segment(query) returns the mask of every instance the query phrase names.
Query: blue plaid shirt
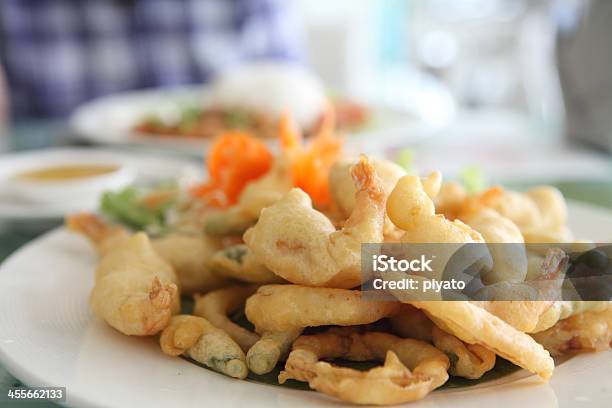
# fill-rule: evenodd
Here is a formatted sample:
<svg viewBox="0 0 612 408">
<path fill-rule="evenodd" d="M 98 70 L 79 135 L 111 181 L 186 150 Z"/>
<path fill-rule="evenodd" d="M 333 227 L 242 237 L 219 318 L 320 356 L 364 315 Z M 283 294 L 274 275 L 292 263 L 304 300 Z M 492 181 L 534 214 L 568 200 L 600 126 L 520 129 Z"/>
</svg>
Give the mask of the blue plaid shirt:
<svg viewBox="0 0 612 408">
<path fill-rule="evenodd" d="M 5 71 L 10 91 L 12 109 L 15 115 L 41 116 L 64 115 L 81 103 L 97 96 L 130 89 L 204 82 L 214 73 L 242 60 L 267 57 L 296 59 L 301 57 L 294 16 L 289 8 L 290 0 L 4 0 L 0 0 L 0 62 Z"/>
</svg>

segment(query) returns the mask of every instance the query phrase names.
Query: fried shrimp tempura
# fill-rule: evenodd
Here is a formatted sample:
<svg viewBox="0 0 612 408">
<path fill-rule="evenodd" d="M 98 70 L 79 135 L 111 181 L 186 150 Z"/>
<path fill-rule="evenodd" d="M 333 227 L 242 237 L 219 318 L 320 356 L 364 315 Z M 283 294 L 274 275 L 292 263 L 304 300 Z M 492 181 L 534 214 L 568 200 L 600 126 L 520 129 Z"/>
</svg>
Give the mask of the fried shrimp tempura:
<svg viewBox="0 0 612 408">
<path fill-rule="evenodd" d="M 308 382 L 311 388 L 345 401 L 359 404 L 392 405 L 422 399 L 433 390 L 446 382 L 448 378 L 449 359 L 446 355 L 427 343 L 411 339 L 402 339 L 386 333 L 372 332 L 359 334 L 338 330 L 331 330 L 330 332 L 300 337 L 295 341 L 283 372 L 279 376 L 280 384 L 291 378 Z M 336 367 L 320 359 L 343 358 L 356 361 L 383 360 L 384 365 L 365 372 L 348 368 Z"/>
<path fill-rule="evenodd" d="M 551 328 L 560 321 L 585 312 L 600 312 L 605 311 L 608 307 L 609 303 L 604 301 L 555 301 L 545 312 L 541 314 L 534 328 L 528 332 L 533 333 L 538 333 Z"/>
<path fill-rule="evenodd" d="M 244 282 L 262 284 L 281 283 L 286 281 L 272 272 L 268 268 L 261 264 L 245 244 L 238 244 L 216 252 L 212 256 L 208 262 L 208 267 L 218 276 L 225 278 L 233 279 Z"/>
<path fill-rule="evenodd" d="M 213 325 L 204 318 L 188 315 L 179 315 L 172 318 L 169 325 L 163 331 L 160 338 L 160 345 L 164 353 L 173 356 L 177 356 L 183 354 L 217 371 L 232 377 L 242 379 L 246 378 L 248 371 L 245 361 L 245 356 L 239 345 L 231 339 L 228 334 Z"/>
<path fill-rule="evenodd" d="M 600 351 L 608 349 L 612 346 L 612 304 L 609 302 L 598 302 L 603 304 L 603 310 L 594 310 L 581 313 L 560 321 L 554 326 L 542 332 L 538 333 L 532 335 L 536 341 L 543 345 L 553 356 L 569 353 Z"/>
<path fill-rule="evenodd" d="M 302 334 L 302 329 L 294 329 L 282 332 L 270 332 L 262 334 L 261 339 L 257 342 L 248 350 L 246 358 L 249 369 L 256 374 L 262 375 L 268 373 L 273 370 L 277 363 L 282 360 L 286 359 L 294 340 Z"/>
<path fill-rule="evenodd" d="M 400 242 L 419 243 L 461 243 L 484 242 L 482 235 L 459 220 L 450 221 L 443 216 L 435 213 L 434 203 L 428 193 L 426 186 L 433 184 L 439 184 L 440 173 L 433 172 L 424 182 L 419 177 L 410 175 L 405 176 L 400 179 L 388 198 L 386 207 L 388 216 L 393 223 L 405 232 Z"/>
<path fill-rule="evenodd" d="M 181 284 L 181 294 L 186 295 L 210 291 L 227 285 L 231 283 L 228 279 L 218 276 L 210 271 L 206 264 L 207 260 L 220 246 L 211 238 L 204 236 L 199 237 L 176 234 L 170 234 L 164 237 L 151 240 L 152 246 L 161 257 L 173 267 Z M 67 217 L 66 222 L 68 228 L 81 234 L 88 238 L 100 256 L 107 252 L 114 247 L 119 246 L 130 236 L 130 232 L 124 227 L 110 224 L 93 214 L 87 213 L 81 213 Z"/>
<path fill-rule="evenodd" d="M 351 215 L 355 208 L 356 200 L 355 201 L 356 189 L 355 184 L 351 174 L 351 168 L 354 164 L 356 160 L 341 160 L 332 166 L 329 176 L 330 193 L 343 219 L 347 218 Z M 401 167 L 395 163 L 387 160 L 373 159 L 372 163 L 381 182 L 383 188 L 386 194 L 390 192 L 402 176 L 406 175 L 406 171 Z M 393 234 L 396 229 L 389 219 L 385 215 L 385 220 L 384 231 L 385 235 Z"/>
<path fill-rule="evenodd" d="M 346 326 L 368 324 L 392 315 L 399 309 L 399 303 L 384 301 L 362 301 L 360 291 L 354 290 L 309 287 L 298 285 L 266 285 L 261 287 L 246 302 L 245 312 L 249 322 L 254 323 L 257 333 L 280 332 L 317 326 L 331 325 Z"/>
<path fill-rule="evenodd" d="M 499 283 L 488 287 L 494 290 L 496 285 L 503 285 L 502 291 L 504 296 L 508 297 L 512 290 L 520 290 L 521 286 L 531 290 L 536 300 L 531 300 L 474 301 L 472 303 L 484 309 L 503 320 L 518 330 L 527 333 L 532 333 L 543 330 L 542 327 L 548 328 L 558 321 L 561 315 L 556 315 L 555 311 L 560 310 L 559 306 L 564 302 L 553 300 L 538 300 L 542 299 L 556 299 L 560 297 L 561 286 L 563 282 L 563 277 L 568 261 L 568 257 L 562 250 L 551 248 L 547 253 L 539 267 L 539 273 L 532 275 L 532 280 L 524 284 L 520 283 L 514 284 Z M 509 296 L 526 299 L 526 294 Z M 492 290 L 486 297 L 491 298 L 495 297 Z"/>
<path fill-rule="evenodd" d="M 116 246 L 105 252 L 96 270 L 95 283 L 90 296 L 90 304 L 95 314 L 117 330 L 128 335 L 154 335 L 163 329 L 168 323 L 172 314 L 178 313 L 180 307 L 176 276 L 171 266 L 167 263 L 154 251 L 148 238 L 144 233 L 138 233 L 123 241 L 122 245 Z"/>
<path fill-rule="evenodd" d="M 485 284 L 500 282 L 516 283 L 524 281 L 528 270 L 528 261 L 523 237 L 518 227 L 509 219 L 502 216 L 494 210 L 487 208 L 479 208 L 472 211 L 462 213 L 459 218 L 482 235 L 488 247 L 493 263 L 493 268 L 481 276 Z M 511 244 L 509 245 L 498 245 L 500 244 Z"/>
<path fill-rule="evenodd" d="M 475 205 L 483 206 L 494 209 L 501 215 L 509 219 L 517 225 L 524 237 L 526 243 L 571 242 L 571 234 L 567 227 L 567 205 L 562 195 L 556 188 L 549 186 L 539 186 L 531 189 L 524 193 L 504 190 L 500 187 L 493 187 L 474 197 L 470 197 L 465 204 L 471 207 Z"/>
<path fill-rule="evenodd" d="M 257 286 L 233 286 L 213 291 L 201 296 L 196 295 L 194 298 L 195 302 L 194 307 L 193 314 L 205 318 L 216 327 L 223 330 L 246 352 L 260 339 L 260 336 L 236 324 L 229 319 L 228 315 L 242 308 L 247 298 L 255 292 Z"/>
<path fill-rule="evenodd" d="M 452 375 L 472 379 L 479 378 L 494 367 L 496 359 L 495 353 L 477 344 L 467 344 L 436 327 L 433 323 L 423 312 L 408 304 L 402 304 L 399 312 L 390 318 L 394 332 L 404 338 L 412 338 L 432 343 L 449 357 L 451 365 L 449 371 Z"/>
<path fill-rule="evenodd" d="M 301 189 L 293 189 L 278 202 L 262 211 L 258 223 L 244 234 L 245 242 L 259 260 L 276 274 L 293 283 L 322 287 L 352 288 L 358 286 L 362 281 L 361 264 L 361 244 L 382 242 L 385 208 L 385 195 L 373 165 L 363 156 L 352 169 L 352 175 L 357 188 L 355 209 L 341 230 L 337 230 L 329 219 L 322 213 L 313 209 L 311 199 Z"/>
<path fill-rule="evenodd" d="M 481 308 L 468 302 L 458 301 L 418 301 L 409 303 L 424 311 L 433 320 L 436 325 L 446 332 L 451 334 L 468 344 L 477 344 L 483 346 L 519 366 L 537 374 L 545 380 L 549 379 L 554 369 L 554 362 L 547 351 L 528 335 L 515 329 L 501 319 Z"/>
<path fill-rule="evenodd" d="M 462 261 L 454 260 L 452 267 L 459 270 L 463 261 L 467 266 L 475 262 L 480 262 L 490 257 L 486 248 L 473 246 L 471 250 L 464 253 L 460 251 L 464 244 L 471 243 L 483 243 L 484 239 L 479 232 L 457 219 L 453 221 L 446 219 L 443 215 L 435 213 L 434 203 L 431 196 L 440 185 L 441 176 L 439 172 L 435 172 L 423 180 L 417 176 L 409 175 L 405 176 L 400 179 L 388 198 L 386 207 L 389 218 L 397 227 L 404 231 L 399 241 L 403 243 L 426 244 L 454 244 L 452 245 L 436 245 L 436 254 L 431 261 L 430 268 L 436 273 L 425 276 L 412 276 L 416 279 L 441 279 L 450 261 L 455 255 L 459 255 Z M 432 300 L 439 294 L 435 293 L 418 293 L 413 291 L 404 295 L 418 296 L 420 300 Z M 385 280 L 400 280 L 404 278 L 405 273 L 385 272 Z M 411 250 L 410 246 L 406 245 L 406 250 Z"/>
</svg>

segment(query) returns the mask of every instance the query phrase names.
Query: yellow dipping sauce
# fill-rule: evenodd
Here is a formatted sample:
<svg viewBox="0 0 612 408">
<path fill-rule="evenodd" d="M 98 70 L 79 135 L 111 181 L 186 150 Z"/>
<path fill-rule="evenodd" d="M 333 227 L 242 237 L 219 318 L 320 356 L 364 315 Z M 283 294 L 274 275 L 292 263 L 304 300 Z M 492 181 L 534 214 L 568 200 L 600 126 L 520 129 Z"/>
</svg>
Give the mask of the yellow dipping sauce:
<svg viewBox="0 0 612 408">
<path fill-rule="evenodd" d="M 14 176 L 15 180 L 27 181 L 44 182 L 66 181 L 71 180 L 98 176 L 111 173 L 117 171 L 119 167 L 115 165 L 58 165 L 21 172 Z"/>
</svg>

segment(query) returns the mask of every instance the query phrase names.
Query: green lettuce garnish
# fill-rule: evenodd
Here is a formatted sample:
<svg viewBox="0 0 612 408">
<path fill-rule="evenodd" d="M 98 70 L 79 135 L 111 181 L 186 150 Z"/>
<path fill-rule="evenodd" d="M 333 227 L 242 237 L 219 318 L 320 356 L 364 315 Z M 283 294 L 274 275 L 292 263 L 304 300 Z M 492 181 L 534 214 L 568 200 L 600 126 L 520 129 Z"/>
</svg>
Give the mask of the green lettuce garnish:
<svg viewBox="0 0 612 408">
<path fill-rule="evenodd" d="M 413 149 L 402 149 L 398 154 L 396 161 L 396 163 L 404 169 L 408 173 L 414 173 L 415 168 L 414 167 L 414 157 L 415 155 Z"/>
<path fill-rule="evenodd" d="M 475 193 L 479 192 L 483 190 L 487 187 L 488 183 L 484 173 L 481 168 L 474 166 L 467 166 L 460 171 L 460 179 L 463 185 L 468 193 Z"/>
<path fill-rule="evenodd" d="M 101 196 L 100 207 L 101 211 L 107 216 L 124 225 L 136 230 L 153 231 L 161 231 L 166 225 L 166 214 L 169 208 L 175 204 L 176 200 L 175 195 L 170 194 L 162 200 L 158 200 L 152 205 L 150 201 L 147 203 L 146 198 L 154 194 L 166 191 L 173 191 L 165 184 L 153 189 L 141 189 L 131 186 L 119 191 L 111 192 L 106 192 Z"/>
</svg>

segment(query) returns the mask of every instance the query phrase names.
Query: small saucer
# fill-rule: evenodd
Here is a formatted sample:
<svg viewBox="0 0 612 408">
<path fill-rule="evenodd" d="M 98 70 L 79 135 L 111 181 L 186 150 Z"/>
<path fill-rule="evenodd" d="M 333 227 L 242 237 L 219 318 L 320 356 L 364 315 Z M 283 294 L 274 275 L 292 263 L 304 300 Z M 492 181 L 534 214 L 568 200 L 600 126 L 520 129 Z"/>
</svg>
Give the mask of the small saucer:
<svg viewBox="0 0 612 408">
<path fill-rule="evenodd" d="M 136 151 L 122 152 L 110 149 L 88 148 L 56 148 L 50 149 L 0 155 L 0 221 L 13 221 L 58 220 L 68 213 L 80 211 L 95 211 L 98 207 L 100 194 L 105 191 L 121 189 L 133 182 L 140 184 L 149 184 L 162 181 L 176 180 L 182 173 L 196 174 L 201 175 L 203 166 L 192 159 L 173 156 L 155 155 Z M 67 182 L 56 182 L 34 183 L 14 180 L 16 175 L 31 169 L 38 169 L 61 164 L 103 164 L 115 166 L 117 171 L 105 175 L 72 180 Z"/>
<path fill-rule="evenodd" d="M 0 167 L 0 188 L 7 194 L 22 202 L 45 205 L 63 205 L 67 202 L 80 202 L 95 201 L 100 194 L 105 191 L 123 188 L 134 180 L 134 171 L 126 162 L 112 155 L 94 150 L 82 151 L 78 153 L 69 151 L 48 150 L 23 154 L 14 156 L 8 165 L 4 160 Z"/>
</svg>

